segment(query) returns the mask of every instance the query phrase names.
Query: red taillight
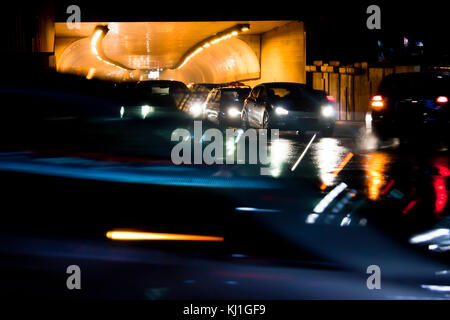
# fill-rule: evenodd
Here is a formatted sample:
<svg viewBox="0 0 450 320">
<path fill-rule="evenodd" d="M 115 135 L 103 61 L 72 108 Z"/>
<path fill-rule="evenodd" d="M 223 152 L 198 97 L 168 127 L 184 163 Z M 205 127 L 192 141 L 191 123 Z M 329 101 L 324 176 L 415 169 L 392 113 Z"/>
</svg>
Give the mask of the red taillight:
<svg viewBox="0 0 450 320">
<path fill-rule="evenodd" d="M 376 95 L 372 97 L 371 102 L 371 107 L 376 110 L 379 110 L 384 108 L 384 104 L 383 97 L 380 95 Z"/>
<path fill-rule="evenodd" d="M 437 103 L 447 103 L 448 101 L 448 97 L 444 96 L 439 96 L 436 100 Z"/>
<path fill-rule="evenodd" d="M 326 98 L 329 100 L 327 101 L 332 101 L 332 102 L 336 101 L 335 97 L 331 95 L 327 95 Z"/>
</svg>

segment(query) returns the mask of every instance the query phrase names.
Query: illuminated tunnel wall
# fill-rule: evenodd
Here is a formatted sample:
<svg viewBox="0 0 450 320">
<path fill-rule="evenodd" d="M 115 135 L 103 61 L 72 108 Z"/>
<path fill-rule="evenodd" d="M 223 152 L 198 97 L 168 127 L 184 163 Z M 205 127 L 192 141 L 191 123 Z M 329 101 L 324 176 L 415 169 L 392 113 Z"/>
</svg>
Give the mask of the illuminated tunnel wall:
<svg viewBox="0 0 450 320">
<path fill-rule="evenodd" d="M 170 79 L 182 81 L 186 83 L 221 83 L 235 81 L 242 81 L 252 86 L 262 82 L 283 81 L 306 83 L 306 77 L 305 69 L 306 63 L 305 32 L 303 22 L 293 21 L 277 27 L 261 34 L 244 35 L 227 39 L 209 47 L 196 55 L 180 69 L 166 69 L 160 73 L 160 79 Z M 95 77 L 113 80 L 122 80 L 130 78 L 130 73 L 106 64 L 95 58 L 90 49 L 90 42 L 88 37 L 75 39 L 71 42 L 62 38 L 56 39 L 57 71 L 74 73 L 84 76 L 88 74 L 90 70 L 95 69 Z M 108 38 L 109 34 L 105 38 L 106 42 L 104 46 L 106 54 L 113 57 Z M 137 70 L 131 73 L 131 77 L 137 81 L 141 73 Z"/>
<path fill-rule="evenodd" d="M 253 50 L 242 40 L 235 38 L 231 38 L 212 46 L 201 52 L 194 57 L 185 65 L 181 69 L 175 70 L 169 70 L 162 72 L 161 79 L 173 79 L 182 81 L 186 83 L 197 83 L 201 82 L 218 83 L 229 82 L 239 80 L 259 79 L 260 75 L 260 69 L 259 60 Z"/>
</svg>

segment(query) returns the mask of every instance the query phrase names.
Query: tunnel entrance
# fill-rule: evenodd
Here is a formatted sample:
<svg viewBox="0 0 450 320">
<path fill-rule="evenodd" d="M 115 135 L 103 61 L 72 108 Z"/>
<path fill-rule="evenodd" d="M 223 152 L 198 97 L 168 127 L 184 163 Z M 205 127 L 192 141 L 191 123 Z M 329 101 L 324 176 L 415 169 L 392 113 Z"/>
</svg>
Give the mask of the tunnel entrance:
<svg viewBox="0 0 450 320">
<path fill-rule="evenodd" d="M 90 22 L 80 23 L 80 28 L 69 29 L 67 23 L 55 22 L 55 54 L 57 71 L 68 73 L 72 73 L 86 77 L 117 81 L 132 81 L 154 79 L 182 81 L 187 84 L 192 83 L 220 83 L 240 81 L 251 85 L 258 82 L 279 81 L 305 82 L 305 33 L 303 21 L 225 21 L 203 22 Z"/>
</svg>

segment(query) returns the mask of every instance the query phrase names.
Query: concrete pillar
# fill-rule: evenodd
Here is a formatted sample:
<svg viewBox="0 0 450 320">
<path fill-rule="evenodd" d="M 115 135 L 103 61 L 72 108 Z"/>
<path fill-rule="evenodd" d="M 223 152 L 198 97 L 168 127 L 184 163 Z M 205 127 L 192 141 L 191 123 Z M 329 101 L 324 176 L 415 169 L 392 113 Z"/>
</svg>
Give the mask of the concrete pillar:
<svg viewBox="0 0 450 320">
<path fill-rule="evenodd" d="M 261 82 L 293 82 L 306 83 L 306 74 L 305 70 L 306 62 L 306 48 L 305 44 L 306 36 L 305 30 L 303 22 L 296 21 L 276 28 L 261 35 Z"/>
</svg>

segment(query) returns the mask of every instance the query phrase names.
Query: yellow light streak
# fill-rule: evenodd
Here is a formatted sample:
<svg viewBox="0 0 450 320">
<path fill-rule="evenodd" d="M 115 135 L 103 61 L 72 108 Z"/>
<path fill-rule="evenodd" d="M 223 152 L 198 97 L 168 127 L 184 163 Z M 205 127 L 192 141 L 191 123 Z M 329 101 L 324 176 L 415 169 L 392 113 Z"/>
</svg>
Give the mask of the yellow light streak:
<svg viewBox="0 0 450 320">
<path fill-rule="evenodd" d="M 91 79 L 92 79 L 96 71 L 96 68 L 90 68 L 88 74 L 86 75 L 86 79 L 90 80 Z"/>
<path fill-rule="evenodd" d="M 124 240 L 139 241 L 145 240 L 156 241 L 203 241 L 220 242 L 224 241 L 224 237 L 213 236 L 197 235 L 177 234 L 159 233 L 147 232 L 125 231 L 110 231 L 106 233 L 106 237 L 113 240 Z"/>
<path fill-rule="evenodd" d="M 221 41 L 228 39 L 239 34 L 239 31 L 247 31 L 250 29 L 246 26 L 241 27 L 237 26 L 233 28 L 238 28 L 240 29 L 230 31 L 230 32 L 209 40 L 208 42 L 201 44 L 199 44 L 200 47 L 187 56 L 183 61 L 176 69 L 180 69 L 197 54 L 201 52 L 204 48 L 208 48 L 215 44 L 216 44 Z"/>
</svg>

